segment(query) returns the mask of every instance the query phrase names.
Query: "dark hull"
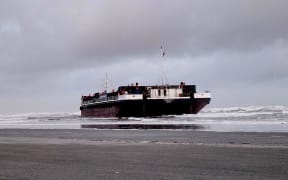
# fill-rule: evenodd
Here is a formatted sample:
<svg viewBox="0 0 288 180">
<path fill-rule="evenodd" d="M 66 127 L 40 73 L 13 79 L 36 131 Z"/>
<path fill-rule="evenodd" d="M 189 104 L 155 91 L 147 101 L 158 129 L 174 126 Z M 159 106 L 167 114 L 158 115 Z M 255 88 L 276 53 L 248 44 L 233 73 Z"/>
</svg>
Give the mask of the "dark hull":
<svg viewBox="0 0 288 180">
<path fill-rule="evenodd" d="M 210 98 L 203 98 L 199 99 L 184 99 L 168 100 L 160 99 L 138 100 L 133 100 L 117 101 L 102 103 L 95 104 L 80 108 L 82 117 L 140 117 L 151 116 L 172 115 L 191 114 L 195 114 L 199 112 L 203 107 L 210 103 Z"/>
</svg>

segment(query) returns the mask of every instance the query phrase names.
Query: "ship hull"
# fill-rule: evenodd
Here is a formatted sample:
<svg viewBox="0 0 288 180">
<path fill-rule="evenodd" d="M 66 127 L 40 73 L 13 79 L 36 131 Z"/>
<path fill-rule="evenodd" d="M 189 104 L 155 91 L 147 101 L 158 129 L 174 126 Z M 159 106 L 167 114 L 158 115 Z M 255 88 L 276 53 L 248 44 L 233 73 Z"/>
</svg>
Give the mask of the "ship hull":
<svg viewBox="0 0 288 180">
<path fill-rule="evenodd" d="M 170 115 L 193 114 L 197 113 L 208 104 L 210 103 L 210 98 L 206 98 L 196 99 L 186 98 L 188 99 L 156 99 L 136 100 L 114 101 L 110 102 L 102 103 L 95 104 L 87 106 L 83 106 L 80 108 L 82 117 L 120 117 L 118 118 L 125 117 L 140 117 Z"/>
</svg>

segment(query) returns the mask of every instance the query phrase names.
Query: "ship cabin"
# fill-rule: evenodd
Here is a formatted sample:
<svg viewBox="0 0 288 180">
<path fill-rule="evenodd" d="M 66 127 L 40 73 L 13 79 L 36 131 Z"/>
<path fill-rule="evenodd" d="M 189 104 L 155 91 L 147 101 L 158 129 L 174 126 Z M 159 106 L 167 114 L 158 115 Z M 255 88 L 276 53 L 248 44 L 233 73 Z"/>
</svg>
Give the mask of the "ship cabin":
<svg viewBox="0 0 288 180">
<path fill-rule="evenodd" d="M 194 85 L 186 85 L 182 81 L 180 85 L 175 85 L 153 86 L 138 86 L 138 83 L 136 83 L 136 86 L 120 86 L 117 91 L 113 91 L 109 93 L 105 91 L 101 93 L 96 93 L 92 95 L 86 96 L 82 96 L 82 105 L 86 105 L 93 104 L 109 102 L 114 101 L 129 100 L 162 99 L 169 99 L 194 98 L 194 94 L 196 93 L 196 86 Z"/>
<path fill-rule="evenodd" d="M 193 97 L 193 94 L 196 93 L 196 86 L 194 85 L 186 85 L 184 84 L 179 86 L 177 85 L 157 86 L 122 86 L 118 87 L 119 97 L 124 96 L 127 98 L 130 96 L 131 98 L 134 97 L 138 97 L 139 99 L 139 95 L 140 95 L 142 99 L 165 99 L 174 98 L 189 97 Z"/>
</svg>

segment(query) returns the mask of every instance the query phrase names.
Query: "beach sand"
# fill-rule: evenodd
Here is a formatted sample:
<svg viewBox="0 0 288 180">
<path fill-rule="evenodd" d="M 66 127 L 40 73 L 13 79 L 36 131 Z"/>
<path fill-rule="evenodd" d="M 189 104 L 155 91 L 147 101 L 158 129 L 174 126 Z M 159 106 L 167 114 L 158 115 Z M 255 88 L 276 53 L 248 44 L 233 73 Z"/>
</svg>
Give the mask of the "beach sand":
<svg viewBox="0 0 288 180">
<path fill-rule="evenodd" d="M 225 133 L 185 130 L 186 131 L 174 130 L 96 130 L 90 129 L 68 130 L 49 130 L 1 129 L 0 134 L 0 180 L 24 179 L 91 179 L 164 179 L 260 179 L 288 179 L 288 133 L 239 133 L 235 132 Z"/>
</svg>

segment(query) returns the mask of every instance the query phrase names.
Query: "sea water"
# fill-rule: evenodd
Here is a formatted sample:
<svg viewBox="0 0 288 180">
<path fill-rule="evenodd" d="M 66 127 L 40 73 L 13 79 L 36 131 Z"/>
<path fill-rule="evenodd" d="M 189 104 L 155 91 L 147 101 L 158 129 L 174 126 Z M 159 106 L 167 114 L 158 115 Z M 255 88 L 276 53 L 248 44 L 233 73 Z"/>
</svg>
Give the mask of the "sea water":
<svg viewBox="0 0 288 180">
<path fill-rule="evenodd" d="M 197 115 L 188 114 L 173 116 L 154 117 L 152 118 L 125 118 L 121 119 L 113 118 L 83 118 L 80 116 L 80 112 L 70 113 L 65 112 L 45 113 L 30 113 L 22 114 L 0 115 L 0 129 L 80 129 L 82 124 L 141 124 L 192 124 L 199 125 L 204 128 L 198 129 L 198 131 L 207 131 L 230 132 L 288 132 L 288 107 L 282 106 L 250 106 L 246 107 L 215 108 L 206 107 Z"/>
</svg>

